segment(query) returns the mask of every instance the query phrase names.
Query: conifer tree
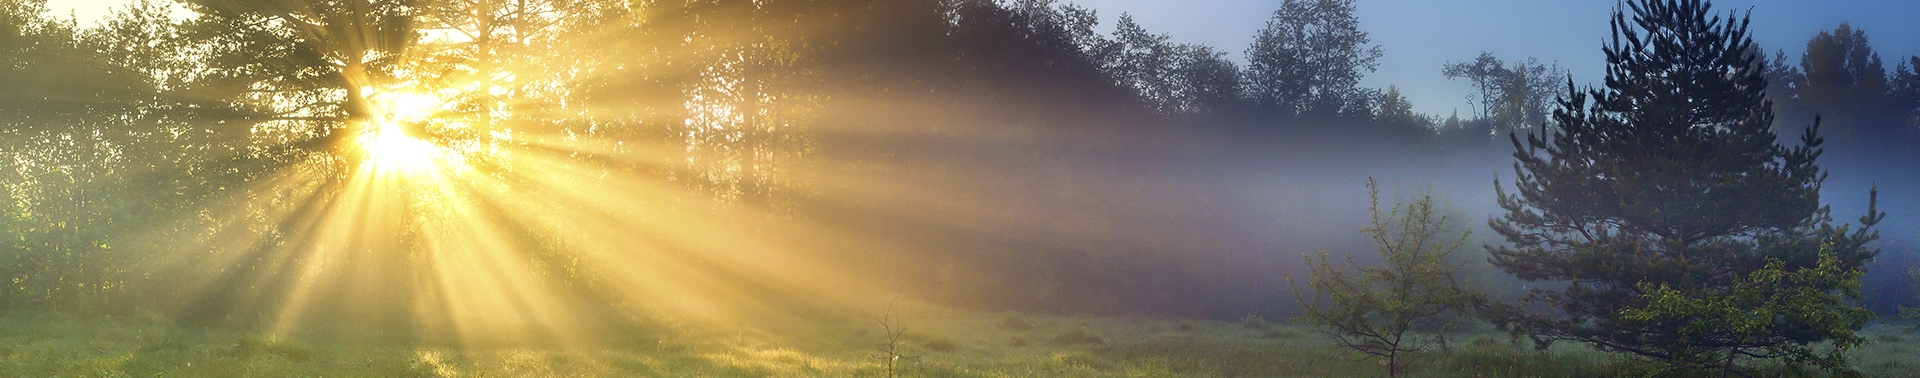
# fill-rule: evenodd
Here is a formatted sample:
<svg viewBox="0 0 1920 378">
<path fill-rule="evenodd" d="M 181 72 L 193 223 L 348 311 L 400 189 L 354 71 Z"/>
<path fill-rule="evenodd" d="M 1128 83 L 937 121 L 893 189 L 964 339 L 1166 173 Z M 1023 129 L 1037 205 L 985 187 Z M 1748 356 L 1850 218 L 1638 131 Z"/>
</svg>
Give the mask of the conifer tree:
<svg viewBox="0 0 1920 378">
<path fill-rule="evenodd" d="M 1818 196 L 1825 175 L 1815 162 L 1822 152 L 1817 118 L 1795 147 L 1782 146 L 1769 128 L 1774 118 L 1763 67 L 1747 33 L 1748 17 L 1711 15 L 1704 0 L 1639 0 L 1630 2 L 1631 16 L 1617 9 L 1612 20 L 1613 39 L 1604 48 L 1608 66 L 1604 87 L 1580 91 L 1570 86 L 1554 112 L 1554 128 L 1510 138 L 1516 149 L 1516 193 L 1498 192 L 1505 215 L 1489 223 L 1510 245 L 1490 248 L 1492 263 L 1524 280 L 1557 282 L 1565 285 L 1536 285 L 1521 303 L 1550 305 L 1552 312 L 1524 311 L 1521 306 L 1498 306 L 1491 313 L 1501 326 L 1545 340 L 1571 340 L 1656 361 L 1669 372 L 1709 369 L 1738 374 L 1743 361 L 1771 359 L 1845 372 L 1844 350 L 1863 341 L 1852 332 L 1873 315 L 1845 303 L 1841 297 L 1858 297 L 1860 269 L 1879 251 L 1863 246 L 1878 236 L 1870 228 L 1884 216 L 1870 206 L 1859 230 L 1833 224 Z M 1833 350 L 1818 354 L 1809 344 L 1831 340 Z"/>
</svg>

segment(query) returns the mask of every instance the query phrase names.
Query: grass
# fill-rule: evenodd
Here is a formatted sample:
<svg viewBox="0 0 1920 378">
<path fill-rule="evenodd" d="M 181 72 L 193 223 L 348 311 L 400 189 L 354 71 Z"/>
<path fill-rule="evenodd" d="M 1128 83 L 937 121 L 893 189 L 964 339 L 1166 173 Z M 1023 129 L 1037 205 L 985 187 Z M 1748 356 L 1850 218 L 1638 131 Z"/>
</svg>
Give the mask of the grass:
<svg viewBox="0 0 1920 378">
<path fill-rule="evenodd" d="M 393 340 L 365 341 L 287 339 L 241 331 L 180 326 L 155 315 L 127 317 L 81 317 L 52 312 L 0 312 L 0 377 L 574 377 L 578 376 L 701 377 L 877 377 L 885 375 L 870 353 L 883 336 L 872 319 L 782 321 L 750 325 L 710 326 L 673 325 L 594 341 L 591 346 L 459 348 Z M 1380 363 L 1339 348 L 1310 328 L 1273 322 L 1084 317 L 974 313 L 921 305 L 903 305 L 901 313 L 911 350 L 902 377 L 1374 377 L 1383 374 Z M 1543 352 L 1484 330 L 1464 332 L 1448 350 L 1420 353 L 1410 377 L 1584 377 L 1629 375 L 1635 365 L 1572 343 L 1557 343 Z M 1869 377 L 1920 377 L 1920 334 L 1906 334 L 1895 326 L 1873 325 L 1860 332 L 1873 342 L 1854 351 L 1856 366 Z"/>
</svg>

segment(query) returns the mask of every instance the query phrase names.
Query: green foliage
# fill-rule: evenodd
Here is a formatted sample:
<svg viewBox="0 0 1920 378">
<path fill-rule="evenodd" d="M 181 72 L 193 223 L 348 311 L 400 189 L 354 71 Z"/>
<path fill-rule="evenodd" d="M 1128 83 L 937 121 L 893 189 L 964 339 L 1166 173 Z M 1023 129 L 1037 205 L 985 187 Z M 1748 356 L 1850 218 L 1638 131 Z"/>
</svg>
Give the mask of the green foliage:
<svg viewBox="0 0 1920 378">
<path fill-rule="evenodd" d="M 1301 319 L 1322 328 L 1322 332 L 1337 339 L 1344 346 L 1366 354 L 1386 358 L 1389 376 L 1397 375 L 1410 363 L 1402 358 L 1408 353 L 1427 350 L 1445 343 L 1446 332 L 1423 335 L 1414 332 L 1417 327 L 1439 321 L 1441 314 L 1465 312 L 1483 299 L 1479 293 L 1463 288 L 1454 277 L 1458 268 L 1448 263 L 1447 257 L 1461 246 L 1469 234 L 1445 235 L 1448 218 L 1435 213 L 1432 196 L 1424 196 L 1410 204 L 1394 206 L 1386 215 L 1379 210 L 1377 184 L 1371 179 L 1366 183 L 1374 205 L 1369 208 L 1372 218 L 1371 226 L 1361 231 L 1372 237 L 1386 265 L 1362 267 L 1348 253 L 1342 263 L 1333 261 L 1326 252 L 1305 258 L 1312 275 L 1308 284 L 1314 295 L 1305 294 L 1294 284 L 1295 295 L 1307 312 Z"/>
<path fill-rule="evenodd" d="M 1839 350 L 1858 343 L 1851 333 L 1865 318 L 1840 298 L 1857 295 L 1859 271 L 1879 251 L 1864 246 L 1879 236 L 1870 229 L 1885 216 L 1876 209 L 1877 193 L 1870 193 L 1868 214 L 1860 218 L 1861 229 L 1833 225 L 1818 197 L 1824 175 L 1814 161 L 1822 152 L 1817 119 L 1794 148 L 1776 144 L 1765 74 L 1746 32 L 1745 18 L 1711 16 L 1704 1 L 1631 1 L 1632 14 L 1614 13 L 1614 41 L 1606 46 L 1609 69 L 1605 88 L 1582 92 L 1570 87 L 1554 112 L 1556 130 L 1528 133 L 1525 145 L 1514 135 L 1517 194 L 1496 186 L 1506 215 L 1489 223 L 1510 245 L 1491 248 L 1493 264 L 1525 280 L 1567 283 L 1535 286 L 1523 302 L 1552 306 L 1551 313 L 1523 311 L 1520 306 L 1493 306 L 1489 312 L 1506 329 L 1548 340 L 1576 340 L 1604 350 L 1655 360 L 1672 371 L 1710 367 L 1737 372 L 1742 359 L 1779 359 L 1790 364 L 1809 363 L 1836 373 L 1845 365 L 1843 354 L 1814 355 L 1805 345 L 1830 340 Z M 1767 319 L 1739 313 L 1756 307 L 1775 315 Z"/>
<path fill-rule="evenodd" d="M 180 286 L 156 284 L 140 270 L 158 260 L 152 249 L 173 240 L 150 238 L 128 230 L 175 234 L 195 234 L 200 220 L 186 210 L 231 186 L 245 173 L 214 166 L 233 157 L 230 141 L 186 123 L 195 113 L 169 103 L 147 66 L 135 66 L 127 56 L 142 54 L 121 48 L 157 39 L 130 31 L 151 6 L 123 11 L 103 29 L 80 30 L 73 24 L 48 19 L 41 1 L 0 0 L 0 83 L 0 115 L 0 159 L 8 162 L 0 180 L 0 260 L 0 307 L 85 309 L 113 313 L 130 313 L 133 308 L 160 301 L 154 295 Z"/>
<path fill-rule="evenodd" d="M 1846 372 L 1848 368 L 1845 352 L 1867 341 L 1853 332 L 1873 317 L 1872 311 L 1848 305 L 1847 301 L 1857 301 L 1860 297 L 1860 277 L 1865 273 L 1857 269 L 1843 269 L 1834 253 L 1823 251 L 1816 266 L 1788 270 L 1780 260 L 1769 261 L 1764 268 L 1752 271 L 1729 286 L 1715 290 L 1681 288 L 1642 282 L 1638 288 L 1645 293 L 1646 306 L 1621 310 L 1621 318 L 1630 321 L 1678 325 L 1676 342 L 1662 346 L 1666 356 L 1661 373 L 1674 373 L 1715 368 L 1732 369 L 1734 359 L 1780 359 L 1794 365 L 1812 365 L 1831 372 Z M 1812 346 L 1795 341 L 1808 338 L 1829 340 L 1831 347 L 1822 354 Z"/>
</svg>

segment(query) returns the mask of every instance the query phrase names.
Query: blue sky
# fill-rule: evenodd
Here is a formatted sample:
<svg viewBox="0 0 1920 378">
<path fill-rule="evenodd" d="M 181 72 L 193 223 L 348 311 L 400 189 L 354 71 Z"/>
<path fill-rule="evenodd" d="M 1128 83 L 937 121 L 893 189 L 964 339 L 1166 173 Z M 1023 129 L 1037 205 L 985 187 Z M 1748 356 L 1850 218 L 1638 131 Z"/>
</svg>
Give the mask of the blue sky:
<svg viewBox="0 0 1920 378">
<path fill-rule="evenodd" d="M 1447 79 L 1439 73 L 1443 63 L 1470 60 L 1487 50 L 1508 61 L 1532 57 L 1570 69 L 1577 83 L 1597 82 L 1605 71 L 1600 45 L 1609 34 L 1607 19 L 1617 2 L 1608 0 L 1358 0 L 1357 7 L 1362 26 L 1385 51 L 1378 72 L 1369 75 L 1362 84 L 1371 87 L 1399 86 L 1413 101 L 1418 111 L 1444 116 L 1458 109 L 1465 115 L 1472 111 L 1465 98 L 1472 89 L 1466 82 Z M 1795 64 L 1809 37 L 1845 22 L 1865 31 L 1890 68 L 1895 58 L 1920 55 L 1920 0 L 1725 0 L 1714 2 L 1715 10 L 1752 10 L 1754 39 L 1771 51 L 1784 48 Z M 1150 32 L 1170 34 L 1176 42 L 1206 44 L 1230 53 L 1236 61 L 1257 32 L 1282 0 L 1062 0 L 1098 10 L 1103 30 L 1108 30 L 1121 13 L 1127 13 Z M 54 14 L 76 16 L 84 26 L 128 0 L 48 0 Z"/>
<path fill-rule="evenodd" d="M 1597 83 L 1604 74 L 1604 58 L 1599 47 L 1610 34 L 1608 20 L 1616 0 L 1357 0 L 1358 14 L 1363 28 L 1385 52 L 1378 70 L 1361 83 L 1371 87 L 1399 86 L 1414 102 L 1416 110 L 1445 117 L 1457 108 L 1464 117 L 1472 111 L 1464 97 L 1472 90 L 1467 82 L 1447 79 L 1440 74 L 1442 64 L 1475 59 L 1483 50 L 1509 61 L 1533 56 L 1547 63 L 1557 62 L 1571 71 L 1576 83 Z M 1769 51 L 1784 49 L 1794 65 L 1809 38 L 1821 30 L 1832 30 L 1843 21 L 1866 32 L 1872 45 L 1892 69 L 1894 59 L 1920 54 L 1920 0 L 1838 0 L 1828 1 L 1788 0 L 1713 1 L 1713 10 L 1751 12 L 1753 38 Z M 1237 62 L 1254 35 L 1283 1 L 1279 0 L 1062 0 L 1098 10 L 1105 32 L 1122 13 L 1128 13 L 1149 32 L 1170 34 L 1175 42 L 1207 44 L 1231 53 Z"/>
</svg>

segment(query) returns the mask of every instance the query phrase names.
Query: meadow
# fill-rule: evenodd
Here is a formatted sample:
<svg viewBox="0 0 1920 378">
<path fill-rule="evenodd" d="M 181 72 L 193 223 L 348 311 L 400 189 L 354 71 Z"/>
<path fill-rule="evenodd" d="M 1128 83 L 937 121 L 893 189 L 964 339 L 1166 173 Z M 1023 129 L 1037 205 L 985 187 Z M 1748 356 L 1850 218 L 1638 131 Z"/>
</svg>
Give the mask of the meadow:
<svg viewBox="0 0 1920 378">
<path fill-rule="evenodd" d="M 565 345 L 465 347 L 374 337 L 274 337 L 258 333 L 178 324 L 158 314 L 107 317 L 19 311 L 0 313 L 0 377 L 809 377 L 888 377 L 883 360 L 887 338 L 883 312 L 877 310 L 811 318 L 738 324 L 703 324 L 665 319 L 654 325 Z M 901 305 L 895 326 L 905 328 L 894 351 L 899 355 L 893 377 L 1383 377 L 1380 362 L 1346 350 L 1307 327 L 1253 318 L 1231 321 L 1065 316 L 959 311 L 921 303 Z M 1410 377 L 1586 377 L 1632 375 L 1638 364 L 1563 341 L 1541 351 L 1533 343 L 1481 328 L 1459 332 L 1448 349 L 1420 353 Z M 1920 334 L 1906 333 L 1900 326 L 1875 323 L 1860 331 L 1872 341 L 1852 352 L 1855 366 L 1868 377 L 1920 377 Z"/>
</svg>

